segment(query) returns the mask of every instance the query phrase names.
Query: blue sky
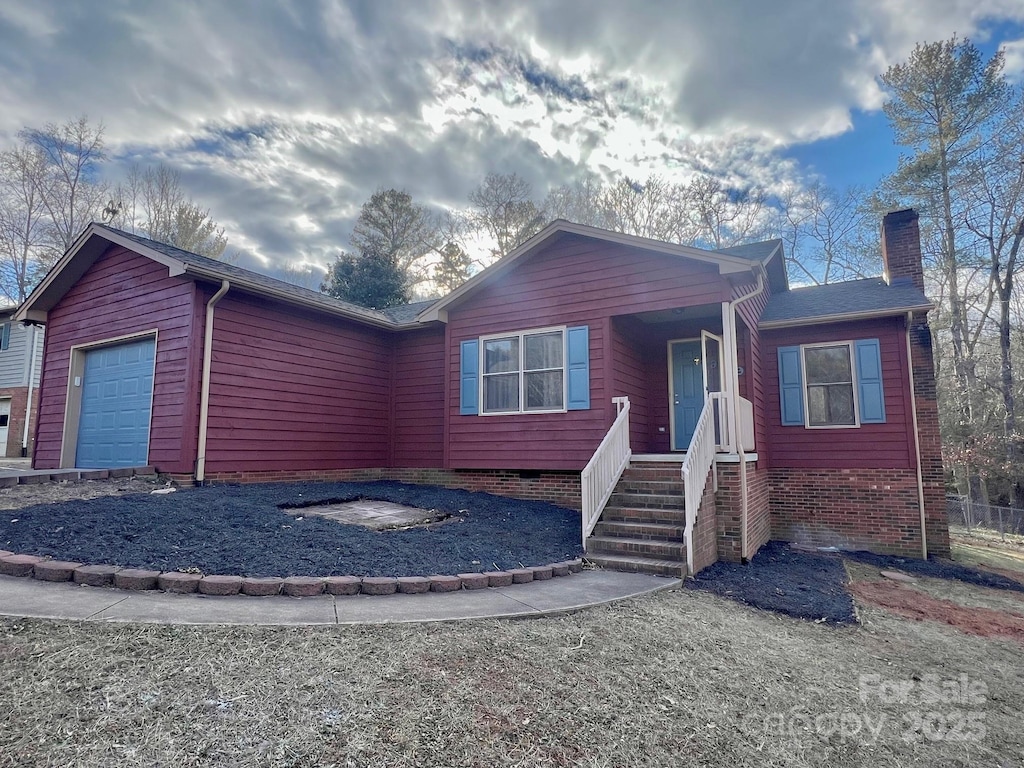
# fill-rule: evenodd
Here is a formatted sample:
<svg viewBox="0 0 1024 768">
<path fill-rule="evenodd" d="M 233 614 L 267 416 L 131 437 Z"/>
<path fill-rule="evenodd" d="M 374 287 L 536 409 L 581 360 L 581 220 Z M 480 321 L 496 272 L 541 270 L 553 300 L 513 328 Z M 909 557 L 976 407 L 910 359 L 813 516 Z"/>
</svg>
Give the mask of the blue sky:
<svg viewBox="0 0 1024 768">
<path fill-rule="evenodd" d="M 830 186 L 872 185 L 894 168 L 899 155 L 884 117 L 878 75 L 908 55 L 915 43 L 966 35 L 989 51 L 1006 46 L 1009 75 L 1024 75 L 1024 0 L 773 0 L 581 1 L 389 0 L 220 3 L 180 0 L 173 3 L 113 1 L 70 4 L 56 0 L 5 0 L 0 6 L 0 146 L 9 146 L 19 128 L 86 115 L 105 124 L 113 180 L 131 164 L 163 162 L 180 171 L 186 190 L 226 228 L 232 247 L 245 250 L 244 265 L 272 271 L 293 263 L 324 263 L 345 246 L 360 204 L 378 187 L 403 187 L 428 206 L 465 206 L 467 195 L 488 172 L 515 172 L 529 181 L 541 199 L 549 188 L 591 175 L 607 180 L 656 174 L 683 182 L 698 170 L 783 193 L 822 177 Z"/>
</svg>

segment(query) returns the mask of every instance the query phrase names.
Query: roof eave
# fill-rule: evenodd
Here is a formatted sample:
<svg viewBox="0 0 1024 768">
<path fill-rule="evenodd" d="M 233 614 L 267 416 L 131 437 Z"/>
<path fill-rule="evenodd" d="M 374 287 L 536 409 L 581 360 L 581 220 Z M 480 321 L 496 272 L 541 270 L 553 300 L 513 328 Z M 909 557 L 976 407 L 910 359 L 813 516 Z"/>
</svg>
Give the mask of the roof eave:
<svg viewBox="0 0 1024 768">
<path fill-rule="evenodd" d="M 803 326 L 883 318 L 903 315 L 909 312 L 926 312 L 935 308 L 933 303 L 928 304 L 883 309 L 852 313 L 840 313 L 828 315 L 759 322 L 758 326 L 759 330 L 770 330 Z"/>
<path fill-rule="evenodd" d="M 267 285 L 248 281 L 242 278 L 227 276 L 214 270 L 208 270 L 192 264 L 184 264 L 184 274 L 213 281 L 227 280 L 234 287 L 263 296 L 268 296 L 285 303 L 310 309 L 335 316 L 354 320 L 383 329 L 392 330 L 397 328 L 398 324 L 371 310 L 360 311 L 355 308 L 340 307 L 306 300 L 284 291 L 278 291 Z"/>
<path fill-rule="evenodd" d="M 18 309 L 13 320 L 25 322 L 45 323 L 48 312 L 109 246 L 90 248 L 93 237 L 98 237 L 110 244 L 116 244 L 134 251 L 168 267 L 171 276 L 184 274 L 184 263 L 178 260 L 117 235 L 93 222 L 82 233 L 65 253 L 54 265 Z M 40 304 L 46 305 L 46 297 L 56 293 L 60 295 L 47 306 L 40 308 Z M 79 254 L 84 254 L 85 262 L 74 263 Z"/>
</svg>

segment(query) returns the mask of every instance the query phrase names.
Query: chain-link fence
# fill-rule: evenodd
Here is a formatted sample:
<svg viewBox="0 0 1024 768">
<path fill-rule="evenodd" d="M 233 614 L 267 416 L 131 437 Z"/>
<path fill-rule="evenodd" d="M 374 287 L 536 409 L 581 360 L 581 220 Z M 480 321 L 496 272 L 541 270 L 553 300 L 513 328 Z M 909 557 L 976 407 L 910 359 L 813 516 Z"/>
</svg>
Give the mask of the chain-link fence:
<svg viewBox="0 0 1024 768">
<path fill-rule="evenodd" d="M 968 532 L 975 530 L 996 533 L 1002 538 L 1008 535 L 1024 536 L 1024 509 L 992 505 L 973 501 L 967 496 L 947 495 L 946 501 L 948 521 L 951 526 L 966 528 Z"/>
</svg>

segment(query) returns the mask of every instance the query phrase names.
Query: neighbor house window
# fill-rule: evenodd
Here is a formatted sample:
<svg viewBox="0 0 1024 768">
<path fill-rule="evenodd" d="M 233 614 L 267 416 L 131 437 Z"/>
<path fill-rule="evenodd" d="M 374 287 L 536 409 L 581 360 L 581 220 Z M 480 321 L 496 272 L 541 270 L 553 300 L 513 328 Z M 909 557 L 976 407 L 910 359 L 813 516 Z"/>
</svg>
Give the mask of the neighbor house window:
<svg viewBox="0 0 1024 768">
<path fill-rule="evenodd" d="M 855 426 L 857 422 L 854 391 L 852 348 L 850 344 L 803 347 L 807 408 L 807 426 L 814 427 L 837 426 Z"/>
<path fill-rule="evenodd" d="M 817 343 L 778 348 L 779 386 L 782 425 L 812 428 L 846 428 L 886 422 L 880 339 L 863 339 L 853 341 Z"/>
<path fill-rule="evenodd" d="M 565 410 L 565 331 L 560 328 L 532 331 L 482 338 L 481 378 L 483 413 L 509 413 Z"/>
</svg>

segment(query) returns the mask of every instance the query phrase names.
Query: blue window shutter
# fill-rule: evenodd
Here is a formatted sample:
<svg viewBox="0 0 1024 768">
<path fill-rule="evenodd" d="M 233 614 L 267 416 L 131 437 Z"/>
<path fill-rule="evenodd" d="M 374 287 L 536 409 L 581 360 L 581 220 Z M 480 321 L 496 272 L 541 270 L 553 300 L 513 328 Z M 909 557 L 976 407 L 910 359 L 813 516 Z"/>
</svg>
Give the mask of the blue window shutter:
<svg viewBox="0 0 1024 768">
<path fill-rule="evenodd" d="M 858 384 L 858 397 L 861 423 L 882 423 L 886 422 L 879 339 L 864 339 L 855 342 L 855 354 Z"/>
<path fill-rule="evenodd" d="M 585 410 L 590 408 L 589 351 L 589 333 L 588 326 L 567 328 L 567 410 Z"/>
<path fill-rule="evenodd" d="M 2 330 L 2 338 L 0 338 L 0 350 L 7 350 L 9 346 L 11 330 L 11 323 L 4 323 Z"/>
<path fill-rule="evenodd" d="M 460 415 L 478 415 L 479 371 L 479 343 L 477 339 L 461 341 L 460 394 Z"/>
<path fill-rule="evenodd" d="M 804 406 L 801 351 L 799 346 L 778 347 L 778 358 L 781 410 L 781 423 L 785 426 L 804 426 Z"/>
</svg>

